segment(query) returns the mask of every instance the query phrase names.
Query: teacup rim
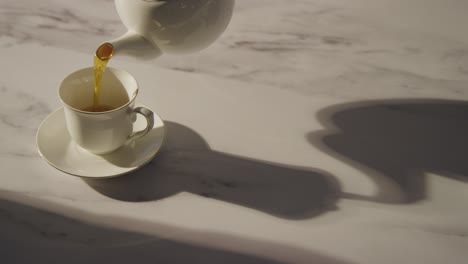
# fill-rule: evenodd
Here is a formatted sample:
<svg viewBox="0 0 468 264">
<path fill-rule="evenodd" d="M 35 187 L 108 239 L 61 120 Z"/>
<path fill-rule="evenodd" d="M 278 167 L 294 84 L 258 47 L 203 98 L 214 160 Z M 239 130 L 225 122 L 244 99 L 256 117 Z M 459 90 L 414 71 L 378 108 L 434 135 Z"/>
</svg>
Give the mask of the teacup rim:
<svg viewBox="0 0 468 264">
<path fill-rule="evenodd" d="M 61 94 L 60 96 L 60 91 L 63 83 L 67 77 L 78 72 L 91 69 L 91 70 L 95 70 L 94 69 L 93 67 L 86 67 L 74 71 L 70 73 L 60 82 L 58 91 L 57 91 L 59 99 L 63 105 L 63 106 L 68 108 L 76 112 L 78 112 L 82 114 L 91 115 L 97 115 L 106 114 L 118 111 L 127 107 L 132 104 L 135 100 L 139 92 L 139 86 L 138 82 L 134 76 L 129 72 L 121 68 L 109 67 L 106 68 L 106 71 L 119 71 L 123 72 L 128 75 L 134 80 L 136 85 L 136 89 L 132 96 L 132 97 L 128 102 L 121 106 L 111 110 L 99 112 L 93 112 L 81 110 L 71 106 L 63 100 Z"/>
</svg>

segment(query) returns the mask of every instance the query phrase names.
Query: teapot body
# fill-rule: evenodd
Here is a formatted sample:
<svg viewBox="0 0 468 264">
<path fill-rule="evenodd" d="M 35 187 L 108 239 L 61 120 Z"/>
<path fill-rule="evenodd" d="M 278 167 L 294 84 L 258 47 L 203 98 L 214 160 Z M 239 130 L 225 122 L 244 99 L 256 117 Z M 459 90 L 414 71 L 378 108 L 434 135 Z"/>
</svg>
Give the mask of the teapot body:
<svg viewBox="0 0 468 264">
<path fill-rule="evenodd" d="M 137 35 L 142 37 L 159 52 L 166 53 L 187 53 L 200 50 L 208 46 L 212 43 L 223 33 L 230 21 L 234 5 L 234 0 L 115 0 L 115 5 L 118 13 L 123 23 L 127 27 L 128 33 L 122 38 L 131 37 Z M 133 45 L 126 45 L 125 49 L 131 49 Z M 138 48 L 137 44 L 134 48 Z"/>
</svg>

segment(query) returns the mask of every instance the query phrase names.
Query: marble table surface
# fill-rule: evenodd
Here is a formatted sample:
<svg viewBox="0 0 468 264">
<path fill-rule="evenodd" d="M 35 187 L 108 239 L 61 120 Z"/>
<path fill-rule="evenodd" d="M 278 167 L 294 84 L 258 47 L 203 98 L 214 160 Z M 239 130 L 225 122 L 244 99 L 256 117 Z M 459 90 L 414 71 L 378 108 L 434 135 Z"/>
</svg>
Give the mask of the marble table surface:
<svg viewBox="0 0 468 264">
<path fill-rule="evenodd" d="M 468 2 L 455 0 L 288 0 L 238 0 L 232 22 L 220 40 L 200 53 L 183 56 L 164 56 L 154 61 L 141 61 L 116 57 L 110 64 L 134 73 L 141 86 L 139 101 L 153 109 L 166 121 L 168 136 L 162 151 L 145 167 L 124 177 L 105 180 L 82 179 L 59 172 L 43 161 L 37 153 L 35 135 L 40 122 L 60 105 L 56 90 L 61 79 L 73 70 L 91 65 L 93 51 L 97 44 L 120 35 L 125 31 L 110 0 L 58 1 L 2 0 L 0 6 L 0 263 L 314 263 L 337 264 L 368 263 L 465 263 L 468 258 L 468 138 L 468 35 L 466 31 Z"/>
</svg>

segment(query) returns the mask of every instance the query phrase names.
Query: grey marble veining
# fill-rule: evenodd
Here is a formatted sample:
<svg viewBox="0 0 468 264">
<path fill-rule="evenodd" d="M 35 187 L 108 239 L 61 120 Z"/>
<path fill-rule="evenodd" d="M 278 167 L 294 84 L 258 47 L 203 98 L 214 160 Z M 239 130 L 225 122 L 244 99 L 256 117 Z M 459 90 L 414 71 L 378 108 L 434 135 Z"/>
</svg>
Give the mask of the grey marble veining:
<svg viewBox="0 0 468 264">
<path fill-rule="evenodd" d="M 55 261 L 70 263 L 132 262 L 145 263 L 352 263 L 466 263 L 468 246 L 467 181 L 466 151 L 468 74 L 468 34 L 464 34 L 467 2 L 454 0 L 358 0 L 354 1 L 302 0 L 238 0 L 232 22 L 220 40 L 200 53 L 182 56 L 165 55 L 152 62 L 115 57 L 110 66 L 123 68 L 135 75 L 141 87 L 138 100 L 157 112 L 165 120 L 169 135 L 161 153 L 145 167 L 125 177 L 106 180 L 86 180 L 67 175 L 52 168 L 37 155 L 35 139 L 37 128 L 47 115 L 60 105 L 56 89 L 61 79 L 76 68 L 91 66 L 91 56 L 97 44 L 116 37 L 125 32 L 110 0 L 61 1 L 57 0 L 35 1 L 0 1 L 0 263 L 49 263 Z"/>
<path fill-rule="evenodd" d="M 427 80 L 440 80 L 440 86 L 464 94 L 464 90 L 457 87 L 467 85 L 466 38 L 463 34 L 457 39 L 446 34 L 456 31 L 451 23 L 438 23 L 432 19 L 432 14 L 440 9 L 441 1 L 433 0 L 425 3 L 426 12 L 416 10 L 412 13 L 405 10 L 406 1 L 380 5 L 364 0 L 353 3 L 345 3 L 325 1 L 294 1 L 290 2 L 257 0 L 252 1 L 240 0 L 237 4 L 236 12 L 228 30 L 218 42 L 204 52 L 187 56 L 165 56 L 151 63 L 180 71 L 197 72 L 239 80 L 277 86 L 305 94 L 316 89 L 337 89 L 326 84 L 340 78 L 339 86 L 352 86 L 352 92 L 372 85 L 374 90 L 403 89 L 408 85 L 417 89 L 429 89 L 429 93 L 438 88 L 427 88 Z M 35 3 L 28 1 L 17 1 L 0 4 L 2 15 L 0 33 L 7 45 L 26 42 L 33 42 L 91 53 L 99 43 L 116 37 L 125 32 L 125 28 L 120 22 L 111 1 L 82 1 L 79 5 L 55 1 Z M 428 28 L 435 27 L 433 31 L 422 28 L 412 29 L 413 24 L 417 25 L 425 21 Z M 385 78 L 378 88 L 375 83 L 364 80 Z M 462 10 L 466 4 L 449 1 L 453 5 L 459 4 Z M 399 21 L 408 21 L 409 25 L 401 25 Z"/>
<path fill-rule="evenodd" d="M 0 86 L 0 96 L 5 99 L 0 108 L 0 128 L 2 132 L 4 141 L 13 136 L 17 138 L 17 144 L 13 145 L 4 145 L 1 150 L 2 155 L 27 158 L 28 157 L 37 157 L 37 152 L 34 143 L 34 138 L 36 131 L 41 119 L 47 116 L 51 110 L 47 104 L 29 93 L 15 90 L 4 86 Z"/>
</svg>

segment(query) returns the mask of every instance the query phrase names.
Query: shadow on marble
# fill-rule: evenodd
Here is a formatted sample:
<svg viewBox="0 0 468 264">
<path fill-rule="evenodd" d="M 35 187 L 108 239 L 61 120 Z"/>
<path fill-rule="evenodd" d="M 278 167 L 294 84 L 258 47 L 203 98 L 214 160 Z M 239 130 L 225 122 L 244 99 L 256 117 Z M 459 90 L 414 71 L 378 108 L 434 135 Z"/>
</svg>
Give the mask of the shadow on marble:
<svg viewBox="0 0 468 264">
<path fill-rule="evenodd" d="M 218 263 L 235 264 L 239 263 L 252 264 L 275 264 L 284 263 L 284 255 L 290 256 L 297 260 L 309 260 L 315 263 L 334 264 L 343 264 L 348 263 L 330 257 L 275 242 L 258 241 L 222 234 L 186 230 L 154 223 L 149 223 L 109 216 L 99 216 L 87 215 L 95 220 L 99 217 L 101 222 L 108 223 L 125 223 L 125 226 L 138 226 L 142 232 L 132 232 L 83 222 L 67 217 L 59 215 L 51 211 L 37 208 L 24 204 L 0 199 L 0 246 L 1 262 L 6 264 L 21 263 L 66 263 L 70 264 L 79 263 L 108 263 L 119 264 L 136 263 L 140 264 L 151 263 Z M 274 254 L 267 258 L 225 249 L 211 248 L 194 241 L 217 241 L 224 246 L 229 245 L 239 249 L 238 244 L 242 248 L 249 247 L 251 252 L 257 250 L 263 254 L 270 252 L 276 253 L 283 261 L 276 260 Z M 170 234 L 183 234 L 187 237 L 192 238 L 192 242 L 184 242 L 162 238 L 147 234 L 142 230 L 163 230 Z M 60 212 L 66 211 L 83 216 L 88 214 L 71 208 L 60 208 Z M 52 208 L 57 206 L 50 204 Z"/>
<path fill-rule="evenodd" d="M 367 101 L 337 105 L 326 108 L 318 113 L 318 118 L 325 128 L 321 131 L 313 131 L 306 135 L 310 143 L 330 155 L 364 172 L 374 181 L 378 188 L 378 193 L 372 197 L 368 197 L 351 194 L 343 194 L 342 197 L 367 200 L 386 203 L 409 203 L 418 201 L 426 198 L 426 186 L 425 173 L 431 172 L 462 181 L 468 181 L 468 163 L 466 159 L 468 152 L 468 102 L 464 101 L 429 99 L 409 99 L 405 100 L 383 100 Z"/>
<path fill-rule="evenodd" d="M 140 170 L 122 177 L 110 179 L 83 179 L 87 184 L 102 194 L 117 200 L 138 202 L 156 200 L 171 196 L 183 192 L 188 192 L 209 198 L 216 199 L 262 211 L 278 217 L 289 219 L 305 219 L 335 208 L 337 184 L 334 177 L 323 171 L 312 169 L 289 167 L 227 154 L 211 150 L 205 140 L 193 130 L 183 125 L 172 122 L 166 122 L 167 136 L 162 150 L 154 160 Z"/>
</svg>

